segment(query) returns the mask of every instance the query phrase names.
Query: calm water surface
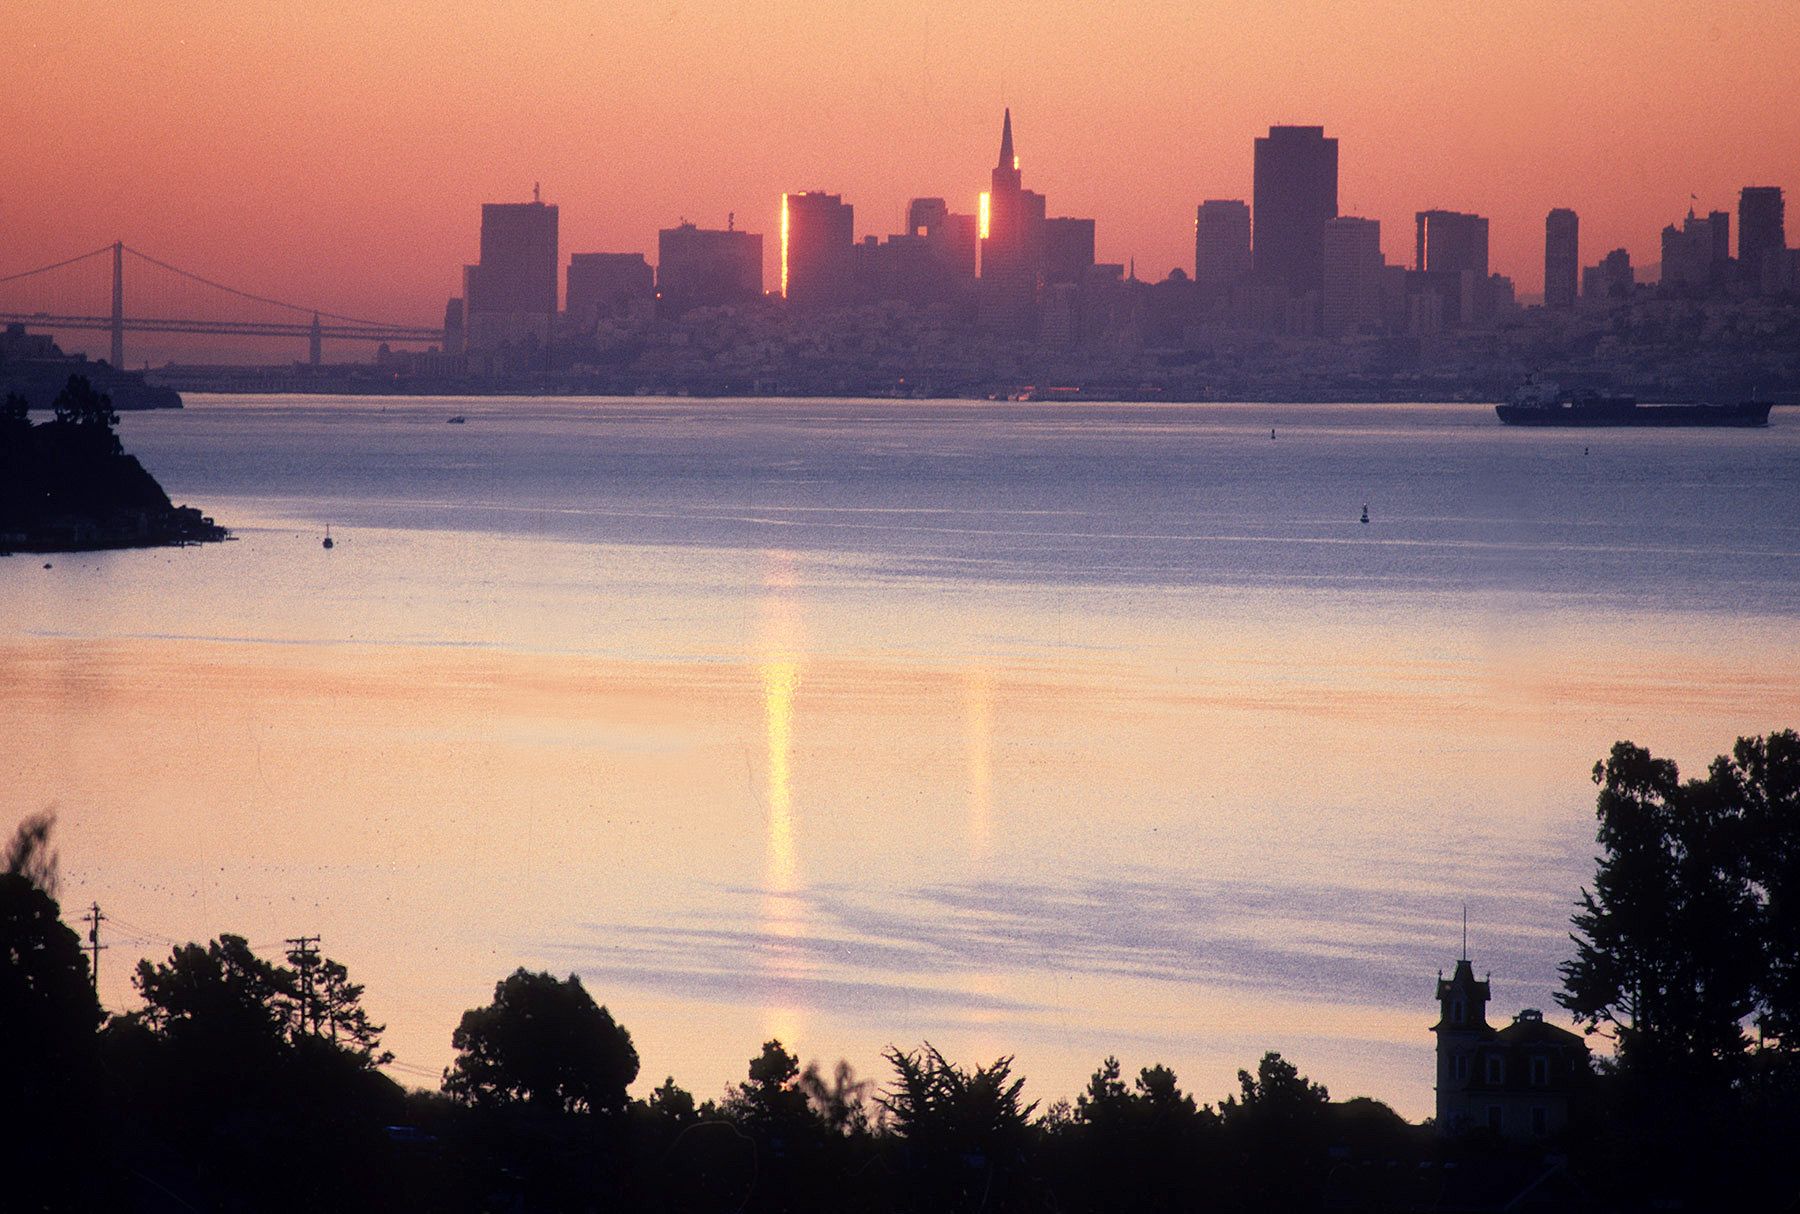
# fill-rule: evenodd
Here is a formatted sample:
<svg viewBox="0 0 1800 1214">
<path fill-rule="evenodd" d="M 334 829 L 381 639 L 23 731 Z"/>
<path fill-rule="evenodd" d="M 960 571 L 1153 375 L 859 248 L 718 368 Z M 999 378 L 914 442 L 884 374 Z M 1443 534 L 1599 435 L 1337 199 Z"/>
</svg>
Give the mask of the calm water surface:
<svg viewBox="0 0 1800 1214">
<path fill-rule="evenodd" d="M 881 1047 L 930 1040 L 965 1062 L 1014 1051 L 1037 1096 L 1072 1095 L 1103 1055 L 1170 1064 L 1202 1099 L 1217 1099 L 1264 1049 L 1278 1048 L 1339 1095 L 1373 1094 L 1415 1118 L 1430 1112 L 1432 979 L 1457 953 L 1465 902 L 1477 969 L 1492 969 L 1497 1013 L 1552 1003 L 1570 903 L 1592 868 L 1591 764 L 1625 736 L 1697 768 L 1737 736 L 1800 723 L 1800 415 L 1780 409 L 1769 431 L 1536 433 L 1502 428 L 1482 406 L 1035 406 L 956 403 L 406 400 L 211 397 L 178 414 L 128 416 L 123 438 L 172 493 L 233 527 L 236 542 L 197 549 L 0 560 L 0 761 L 16 812 L 59 807 L 68 907 L 99 899 L 115 931 L 101 971 L 107 1005 L 130 1007 L 129 965 L 176 942 L 235 930 L 276 955 L 283 937 L 314 933 L 362 979 L 407 1081 L 432 1082 L 458 1016 L 518 964 L 578 973 L 635 1035 L 646 1089 L 666 1075 L 711 1096 L 774 1034 L 801 1053 L 879 1073 Z"/>
</svg>

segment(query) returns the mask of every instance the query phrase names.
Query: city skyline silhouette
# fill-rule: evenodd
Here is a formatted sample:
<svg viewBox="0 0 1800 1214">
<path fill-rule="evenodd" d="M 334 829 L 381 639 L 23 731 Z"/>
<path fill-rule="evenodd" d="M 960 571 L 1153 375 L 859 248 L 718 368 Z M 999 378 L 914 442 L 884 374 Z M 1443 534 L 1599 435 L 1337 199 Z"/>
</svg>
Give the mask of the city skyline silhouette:
<svg viewBox="0 0 1800 1214">
<path fill-rule="evenodd" d="M 1070 214 L 1096 216 L 1099 260 L 1135 263 L 1150 280 L 1189 262 L 1196 203 L 1251 194 L 1249 140 L 1272 124 L 1323 124 L 1344 148 L 1340 212 L 1383 220 L 1390 259 L 1405 253 L 1402 219 L 1429 208 L 1476 212 L 1494 219 L 1494 268 L 1522 283 L 1536 278 L 1543 214 L 1556 205 L 1578 210 L 1587 247 L 1627 247 L 1639 265 L 1654 261 L 1656 233 L 1695 193 L 1705 206 L 1725 206 L 1743 184 L 1784 184 L 1800 121 L 1777 85 L 1800 18 L 1778 6 L 1716 14 L 1700 27 L 1565 13 L 1553 24 L 1535 3 L 1484 16 L 1437 16 L 1415 6 L 1371 4 L 1324 14 L 1257 16 L 1218 6 L 1179 13 L 1127 6 L 1103 29 L 1062 13 L 1027 22 L 1010 9 L 836 15 L 795 4 L 735 12 L 705 4 L 673 13 L 628 8 L 608 25 L 563 10 L 538 22 L 458 11 L 441 23 L 390 13 L 357 23 L 327 11 L 262 24 L 199 8 L 158 22 L 141 13 L 60 21 L 31 8 L 18 23 L 32 78 L 69 96 L 56 107 L 0 101 L 0 115 L 25 150 L 3 204 L 8 268 L 39 263 L 25 251 L 84 248 L 121 238 L 188 266 L 255 265 L 307 297 L 356 313 L 378 302 L 431 318 L 474 248 L 468 216 L 478 202 L 527 199 L 533 181 L 567 208 L 566 247 L 652 251 L 656 231 L 686 218 L 706 227 L 740 226 L 772 236 L 782 192 L 822 188 L 856 202 L 860 234 L 899 230 L 908 198 L 943 195 L 959 211 L 971 205 L 991 157 L 993 115 L 1008 104 L 1021 116 L 1024 172 Z M 996 64 L 973 50 L 985 41 L 1006 47 Z M 765 245 L 765 278 L 773 280 L 775 250 Z"/>
</svg>

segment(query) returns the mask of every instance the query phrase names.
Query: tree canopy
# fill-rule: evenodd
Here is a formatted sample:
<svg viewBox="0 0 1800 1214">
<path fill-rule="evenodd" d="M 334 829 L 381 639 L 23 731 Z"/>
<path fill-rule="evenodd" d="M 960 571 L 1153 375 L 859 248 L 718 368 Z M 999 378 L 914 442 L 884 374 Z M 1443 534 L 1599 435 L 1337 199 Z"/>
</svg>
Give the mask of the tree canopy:
<svg viewBox="0 0 1800 1214">
<path fill-rule="evenodd" d="M 547 973 L 531 973 L 522 968 L 497 984 L 492 1004 L 465 1012 L 451 1040 L 458 1054 L 444 1077 L 444 1089 L 461 1100 L 480 1105 L 522 1104 L 571 1112 L 616 1112 L 627 1106 L 626 1089 L 637 1076 L 640 1061 L 628 1031 L 588 994 L 575 974 L 562 981 Z"/>
</svg>

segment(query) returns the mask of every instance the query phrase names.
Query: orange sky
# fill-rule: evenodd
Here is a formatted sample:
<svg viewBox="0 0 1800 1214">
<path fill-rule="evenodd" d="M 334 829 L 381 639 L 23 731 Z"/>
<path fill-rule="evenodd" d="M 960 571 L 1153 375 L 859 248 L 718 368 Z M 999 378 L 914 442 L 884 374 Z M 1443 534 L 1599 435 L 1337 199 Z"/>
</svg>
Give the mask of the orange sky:
<svg viewBox="0 0 1800 1214">
<path fill-rule="evenodd" d="M 940 193 L 971 209 L 995 155 L 1001 105 L 1013 106 L 1026 184 L 1047 194 L 1051 213 L 1096 216 L 1101 260 L 1136 260 L 1141 277 L 1191 265 L 1193 206 L 1204 197 L 1250 197 L 1252 139 L 1272 122 L 1322 123 L 1340 140 L 1342 212 L 1380 218 L 1389 260 L 1410 260 L 1413 211 L 1433 206 L 1480 211 L 1493 219 L 1493 264 L 1528 294 L 1540 290 L 1543 214 L 1557 204 L 1579 210 L 1584 264 L 1623 244 L 1638 262 L 1657 261 L 1657 231 L 1689 204 L 1733 209 L 1742 184 L 1800 185 L 1800 5 L 1790 0 L 1498 0 L 1491 4 L 1192 0 L 931 0 L 903 5 L 851 0 L 692 0 L 229 3 L 212 0 L 11 0 L 0 45 L 0 274 L 124 239 L 138 248 L 235 285 L 330 309 L 433 324 L 475 250 L 480 202 L 528 199 L 535 180 L 562 209 L 562 251 L 654 250 L 656 230 L 681 218 L 764 231 L 772 264 L 776 210 L 782 189 L 829 188 L 856 204 L 858 235 L 893 231 L 909 196 Z"/>
</svg>

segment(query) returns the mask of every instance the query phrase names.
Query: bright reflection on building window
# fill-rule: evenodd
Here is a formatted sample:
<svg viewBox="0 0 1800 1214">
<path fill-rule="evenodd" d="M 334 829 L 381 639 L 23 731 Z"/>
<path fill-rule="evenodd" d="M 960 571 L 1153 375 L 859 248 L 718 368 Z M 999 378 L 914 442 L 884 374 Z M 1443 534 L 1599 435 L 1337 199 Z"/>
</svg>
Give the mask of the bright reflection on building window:
<svg viewBox="0 0 1800 1214">
<path fill-rule="evenodd" d="M 789 213 L 789 195 L 784 193 L 781 201 L 780 224 L 780 248 L 781 252 L 780 271 L 781 295 L 785 299 L 788 293 L 789 243 L 790 222 Z"/>
</svg>

